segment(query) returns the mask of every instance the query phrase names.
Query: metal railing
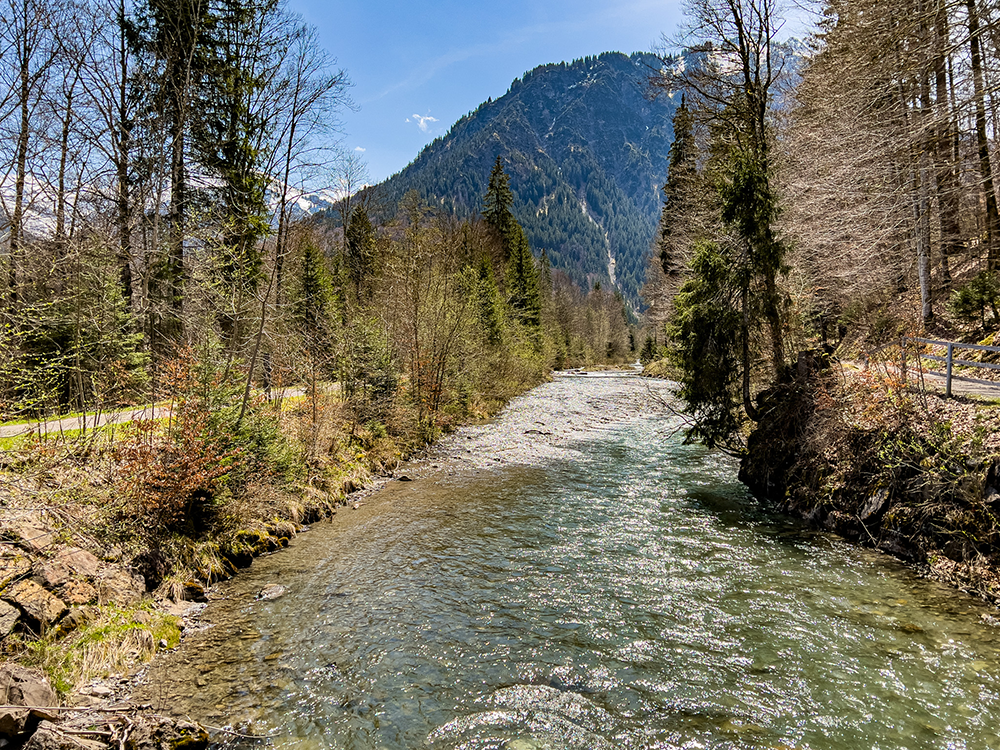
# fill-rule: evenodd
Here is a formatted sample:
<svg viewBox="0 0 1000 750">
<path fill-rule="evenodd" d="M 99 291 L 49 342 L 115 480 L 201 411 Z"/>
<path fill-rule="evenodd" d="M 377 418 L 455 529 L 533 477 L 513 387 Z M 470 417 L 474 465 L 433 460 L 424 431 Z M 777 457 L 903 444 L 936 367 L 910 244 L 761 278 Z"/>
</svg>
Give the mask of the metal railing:
<svg viewBox="0 0 1000 750">
<path fill-rule="evenodd" d="M 969 367 L 988 370 L 1000 370 L 1000 364 L 973 361 L 955 358 L 954 351 L 964 349 L 981 351 L 1000 352 L 1000 347 L 962 343 L 913 337 L 902 337 L 900 342 L 902 353 L 902 367 L 903 377 L 905 383 L 907 369 L 906 364 L 907 343 L 946 347 L 946 356 L 921 353 L 919 345 L 916 349 L 917 365 L 920 372 L 922 358 L 945 364 L 945 373 L 929 369 L 929 373 L 945 377 L 945 397 L 951 397 L 953 380 L 989 386 L 1000 389 L 1000 382 L 956 375 L 952 372 L 955 366 Z"/>
</svg>

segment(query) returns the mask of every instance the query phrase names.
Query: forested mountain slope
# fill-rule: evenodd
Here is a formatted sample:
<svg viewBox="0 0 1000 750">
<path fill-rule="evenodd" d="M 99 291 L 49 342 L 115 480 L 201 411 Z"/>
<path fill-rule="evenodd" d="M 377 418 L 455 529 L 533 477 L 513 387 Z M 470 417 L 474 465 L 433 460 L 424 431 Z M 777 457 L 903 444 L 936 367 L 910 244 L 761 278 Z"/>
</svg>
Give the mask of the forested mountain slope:
<svg viewBox="0 0 1000 750">
<path fill-rule="evenodd" d="M 479 211 L 491 168 L 498 154 L 503 160 L 515 197 L 515 212 L 536 254 L 545 249 L 554 268 L 562 269 L 583 286 L 612 284 L 636 307 L 645 273 L 645 261 L 657 224 L 672 132 L 670 123 L 675 107 L 670 97 L 648 98 L 646 82 L 650 72 L 661 64 L 653 55 L 607 53 L 566 63 L 542 65 L 514 82 L 504 96 L 487 102 L 455 123 L 447 135 L 429 144 L 409 166 L 377 187 L 380 200 L 392 211 L 407 191 L 415 189 L 428 201 L 460 216 Z"/>
</svg>

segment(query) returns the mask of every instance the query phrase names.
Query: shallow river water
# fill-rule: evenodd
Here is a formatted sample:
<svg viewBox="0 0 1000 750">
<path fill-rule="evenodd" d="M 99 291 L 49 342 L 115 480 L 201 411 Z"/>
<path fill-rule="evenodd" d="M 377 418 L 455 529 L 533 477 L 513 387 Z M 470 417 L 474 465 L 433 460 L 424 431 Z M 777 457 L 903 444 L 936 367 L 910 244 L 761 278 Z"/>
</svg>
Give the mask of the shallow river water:
<svg viewBox="0 0 1000 750">
<path fill-rule="evenodd" d="M 245 733 L 268 735 L 275 746 L 294 748 L 595 748 L 1000 748 L 1000 631 L 988 623 L 990 610 L 970 598 L 917 577 L 897 562 L 762 510 L 737 481 L 734 461 L 682 441 L 667 385 L 630 376 L 562 376 L 519 399 L 492 425 L 461 430 L 407 471 L 413 482 L 390 481 L 358 510 L 341 512 L 221 588 L 203 617 L 208 627 L 189 636 L 180 650 L 156 662 L 138 696 L 159 708 Z M 279 599 L 256 601 L 253 594 L 272 582 L 288 589 Z"/>
</svg>

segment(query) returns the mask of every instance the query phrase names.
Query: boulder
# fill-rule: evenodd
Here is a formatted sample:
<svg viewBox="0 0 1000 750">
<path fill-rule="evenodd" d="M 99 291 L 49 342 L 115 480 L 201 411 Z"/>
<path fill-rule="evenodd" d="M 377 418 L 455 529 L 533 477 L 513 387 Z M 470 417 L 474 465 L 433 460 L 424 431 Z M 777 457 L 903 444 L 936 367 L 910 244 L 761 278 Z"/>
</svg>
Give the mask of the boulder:
<svg viewBox="0 0 1000 750">
<path fill-rule="evenodd" d="M 41 582 L 48 588 L 56 588 L 64 586 L 72 580 L 77 578 L 88 579 L 95 579 L 101 573 L 101 561 L 91 553 L 76 547 L 63 547 L 53 557 L 38 568 L 37 575 Z"/>
<path fill-rule="evenodd" d="M 36 571 L 36 580 L 47 589 L 55 589 L 64 585 L 70 582 L 72 576 L 72 572 L 68 567 L 53 560 L 40 565 Z"/>
<path fill-rule="evenodd" d="M 29 580 L 22 580 L 9 587 L 2 595 L 3 600 L 16 607 L 35 623 L 41 627 L 48 627 L 57 622 L 66 612 L 67 608 L 64 602 L 33 581 Z"/>
<path fill-rule="evenodd" d="M 0 641 L 12 632 L 20 616 L 20 611 L 16 608 L 0 600 Z"/>
<path fill-rule="evenodd" d="M 860 524 L 857 518 L 845 512 L 838 510 L 833 510 L 828 514 L 824 520 L 823 526 L 827 529 L 836 533 L 850 540 L 858 538 L 861 532 Z"/>
<path fill-rule="evenodd" d="M 67 733 L 61 730 L 59 726 L 49 721 L 42 721 L 22 750 L 106 750 L 107 746 L 103 743 L 80 735 Z"/>
<path fill-rule="evenodd" d="M 72 608 L 66 616 L 61 619 L 57 627 L 57 636 L 62 637 L 77 629 L 91 620 L 92 616 L 91 612 L 86 609 Z"/>
<path fill-rule="evenodd" d="M 19 546 L 30 552 L 38 553 L 44 551 L 55 542 L 55 531 L 50 527 L 35 519 L 16 519 L 6 524 L 6 528 L 18 541 Z"/>
<path fill-rule="evenodd" d="M 202 603 L 209 601 L 203 584 L 196 580 L 189 580 L 184 582 L 182 591 L 180 593 L 182 600 Z"/>
<path fill-rule="evenodd" d="M 26 576 L 31 572 L 32 566 L 31 561 L 19 550 L 9 545 L 0 544 L 0 591 L 11 583 Z"/>
<path fill-rule="evenodd" d="M 59 563 L 64 565 L 77 575 L 90 579 L 96 577 L 101 571 L 101 561 L 93 554 L 77 547 L 65 547 L 56 554 L 54 560 Z"/>
<path fill-rule="evenodd" d="M 98 591 L 87 582 L 79 580 L 73 580 L 63 586 L 60 592 L 61 598 L 69 605 L 83 605 L 96 603 L 98 599 Z"/>
<path fill-rule="evenodd" d="M 98 591 L 98 604 L 114 603 L 120 606 L 126 606 L 136 603 L 142 599 L 145 594 L 145 580 L 140 576 L 133 575 L 119 568 L 110 568 L 103 571 L 95 580 L 95 584 Z"/>
<path fill-rule="evenodd" d="M 200 725 L 184 721 L 174 720 L 159 716 L 143 716 L 136 719 L 135 726 L 124 744 L 125 750 L 203 750 L 208 746 L 209 737 L 206 729 Z"/>
<path fill-rule="evenodd" d="M 888 488 L 882 488 L 872 494 L 860 511 L 859 516 L 863 522 L 868 523 L 876 520 L 887 507 L 890 493 Z"/>
<path fill-rule="evenodd" d="M 19 707 L 24 705 L 25 709 L 15 708 L 0 709 L 0 737 L 14 738 L 26 732 L 30 728 L 33 712 L 37 718 L 40 709 L 56 705 L 57 699 L 46 678 L 39 673 L 17 665 L 7 663 L 0 665 L 0 705 Z"/>
</svg>

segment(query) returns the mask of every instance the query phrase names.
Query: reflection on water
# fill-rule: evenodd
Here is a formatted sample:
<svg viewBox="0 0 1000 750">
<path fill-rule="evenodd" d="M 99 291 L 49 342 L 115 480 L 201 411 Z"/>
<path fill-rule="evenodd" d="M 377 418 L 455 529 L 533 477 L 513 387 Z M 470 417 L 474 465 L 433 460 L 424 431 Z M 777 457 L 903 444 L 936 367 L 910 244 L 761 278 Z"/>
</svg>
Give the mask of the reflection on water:
<svg viewBox="0 0 1000 750">
<path fill-rule="evenodd" d="M 726 458 L 682 443 L 669 416 L 614 417 L 617 395 L 633 404 L 649 386 L 629 379 L 573 380 L 552 383 L 515 405 L 518 415 L 543 414 L 553 398 L 580 416 L 598 410 L 605 420 L 562 455 L 534 452 L 527 463 L 504 462 L 496 471 L 452 471 L 446 459 L 411 484 L 393 483 L 346 523 L 315 527 L 286 551 L 257 562 L 251 572 L 224 589 L 229 600 L 212 606 L 208 619 L 216 623 L 160 667 L 146 699 L 206 722 L 269 735 L 278 746 L 353 748 L 932 748 L 999 747 L 1000 687 L 997 631 L 981 623 L 979 603 L 915 577 L 896 563 L 760 511 L 735 480 L 735 466 Z M 253 593 L 268 582 L 281 582 L 290 593 L 275 601 L 253 601 Z M 524 416 L 495 429 L 532 441 Z"/>
</svg>

